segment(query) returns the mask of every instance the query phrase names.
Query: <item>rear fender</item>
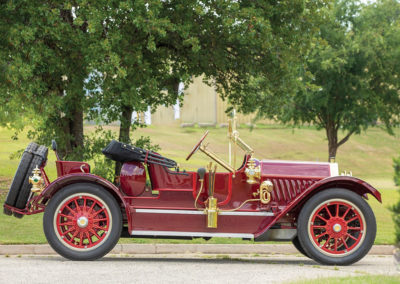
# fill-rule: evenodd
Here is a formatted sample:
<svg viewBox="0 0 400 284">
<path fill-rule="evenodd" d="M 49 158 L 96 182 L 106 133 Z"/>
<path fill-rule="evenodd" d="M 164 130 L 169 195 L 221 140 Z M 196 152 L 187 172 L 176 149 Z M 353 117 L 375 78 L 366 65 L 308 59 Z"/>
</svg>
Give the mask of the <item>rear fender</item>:
<svg viewBox="0 0 400 284">
<path fill-rule="evenodd" d="M 128 226 L 131 227 L 131 217 L 130 210 L 128 205 L 124 199 L 122 194 L 118 188 L 114 184 L 103 178 L 92 174 L 86 173 L 74 173 L 76 174 L 71 174 L 60 177 L 55 180 L 47 186 L 40 196 L 45 199 L 49 200 L 60 190 L 64 187 L 71 184 L 80 183 L 91 183 L 96 184 L 102 186 L 106 190 L 113 195 L 116 200 L 121 206 L 127 217 Z"/>
<path fill-rule="evenodd" d="M 256 240 L 263 240 L 262 235 L 273 225 L 281 218 L 287 214 L 290 213 L 298 214 L 304 204 L 313 196 L 317 193 L 323 190 L 331 188 L 342 188 L 347 189 L 356 193 L 365 198 L 367 198 L 367 194 L 371 194 L 373 196 L 382 204 L 381 196 L 380 192 L 376 189 L 366 182 L 357 178 L 348 176 L 336 176 L 323 179 L 309 187 L 290 202 L 286 208 L 277 214 L 272 222 L 266 227 L 257 233 L 255 235 Z"/>
</svg>

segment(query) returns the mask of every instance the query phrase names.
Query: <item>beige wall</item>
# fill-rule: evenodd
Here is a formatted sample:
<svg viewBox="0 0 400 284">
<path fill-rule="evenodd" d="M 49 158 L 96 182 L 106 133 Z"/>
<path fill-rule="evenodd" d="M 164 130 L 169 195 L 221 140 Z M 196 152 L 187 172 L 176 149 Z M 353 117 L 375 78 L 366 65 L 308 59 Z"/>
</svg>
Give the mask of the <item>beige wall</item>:
<svg viewBox="0 0 400 284">
<path fill-rule="evenodd" d="M 193 81 L 184 92 L 185 94 L 182 109 L 181 107 L 180 118 L 181 123 L 217 123 L 216 104 L 217 96 L 216 92 L 214 88 L 209 86 L 202 81 L 203 77 L 196 77 Z"/>
<path fill-rule="evenodd" d="M 184 92 L 185 94 L 183 104 L 180 110 L 180 119 L 176 120 L 174 118 L 174 114 L 173 107 L 165 108 L 167 107 L 159 107 L 156 112 L 152 114 L 152 124 L 168 124 L 175 123 L 179 124 L 186 123 L 208 123 L 217 125 L 228 122 L 228 116 L 225 112 L 229 105 L 227 101 L 223 101 L 218 95 L 213 87 L 211 87 L 204 83 L 202 77 L 196 77 Z M 248 115 L 244 115 L 237 113 L 237 120 L 238 124 L 243 124 L 250 123 L 255 116 L 254 114 Z M 268 121 L 263 121 L 261 122 L 265 123 Z"/>
<path fill-rule="evenodd" d="M 159 106 L 155 112 L 151 114 L 151 119 L 152 124 L 157 125 L 161 125 L 165 124 L 165 125 L 169 124 L 173 124 L 177 122 L 174 117 L 174 110 L 172 106 L 171 107 Z"/>
</svg>

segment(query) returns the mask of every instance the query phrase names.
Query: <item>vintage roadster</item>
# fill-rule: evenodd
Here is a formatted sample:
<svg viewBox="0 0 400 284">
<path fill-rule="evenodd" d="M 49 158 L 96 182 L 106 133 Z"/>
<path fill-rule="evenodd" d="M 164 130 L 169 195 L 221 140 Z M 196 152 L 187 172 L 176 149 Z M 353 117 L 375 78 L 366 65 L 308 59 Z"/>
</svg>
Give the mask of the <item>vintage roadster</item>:
<svg viewBox="0 0 400 284">
<path fill-rule="evenodd" d="M 253 156 L 253 151 L 239 136 L 234 123 L 230 123 L 228 134 L 230 146 L 242 148 L 245 152 L 242 164 L 237 168 L 216 156 L 204 142 L 208 132 L 200 139 L 188 156 L 187 161 L 198 149 L 214 161 L 195 172 L 178 170 L 177 163 L 156 153 L 115 141 L 111 142 L 102 152 L 108 157 L 123 164 L 120 176 L 115 183 L 90 173 L 89 163 L 73 161 L 64 161 L 59 158 L 55 141 L 52 146 L 57 156 L 56 166 L 58 178 L 51 182 L 45 172 L 48 149 L 31 142 L 24 153 L 4 204 L 4 213 L 18 217 L 44 212 L 43 225 L 46 238 L 53 249 L 66 258 L 73 260 L 94 260 L 102 257 L 111 251 L 121 237 L 160 238 L 180 238 L 184 239 L 222 237 L 261 241 L 291 241 L 302 254 L 323 264 L 340 265 L 352 264 L 366 255 L 374 242 L 376 234 L 376 221 L 373 213 L 366 200 L 368 193 L 381 202 L 381 194 L 368 183 L 348 175 L 339 175 L 337 163 L 259 160 Z M 217 173 L 217 165 L 224 170 Z"/>
</svg>

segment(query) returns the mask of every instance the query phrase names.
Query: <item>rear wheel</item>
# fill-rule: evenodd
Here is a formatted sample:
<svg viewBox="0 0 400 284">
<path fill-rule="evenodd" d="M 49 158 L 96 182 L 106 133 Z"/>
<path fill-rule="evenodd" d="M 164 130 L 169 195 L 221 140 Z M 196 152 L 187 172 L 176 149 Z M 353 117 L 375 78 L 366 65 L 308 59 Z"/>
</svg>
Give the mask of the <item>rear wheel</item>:
<svg viewBox="0 0 400 284">
<path fill-rule="evenodd" d="M 305 251 L 301 245 L 299 240 L 297 235 L 292 241 L 293 244 L 298 251 L 305 256 L 308 257 L 308 256 Z"/>
<path fill-rule="evenodd" d="M 337 188 L 332 188 L 319 193 L 314 196 L 305 204 L 300 213 L 298 221 L 298 237 L 301 245 L 308 256 L 323 264 L 348 265 L 356 262 L 366 255 L 372 246 L 376 235 L 376 224 L 375 217 L 368 203 L 355 193 L 345 189 Z"/>
<path fill-rule="evenodd" d="M 120 207 L 112 195 L 103 188 L 93 184 L 81 183 L 67 186 L 57 193 L 50 201 L 45 210 L 43 225 L 46 238 L 53 249 L 66 258 L 73 260 L 94 260 L 102 257 L 114 248 L 121 234 L 122 226 L 122 219 Z"/>
</svg>

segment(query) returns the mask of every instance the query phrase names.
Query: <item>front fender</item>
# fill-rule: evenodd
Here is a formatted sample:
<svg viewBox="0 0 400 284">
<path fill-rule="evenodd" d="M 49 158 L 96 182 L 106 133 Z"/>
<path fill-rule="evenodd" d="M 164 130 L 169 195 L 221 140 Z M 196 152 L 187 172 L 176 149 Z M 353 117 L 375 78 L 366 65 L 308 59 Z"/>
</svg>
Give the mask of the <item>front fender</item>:
<svg viewBox="0 0 400 284">
<path fill-rule="evenodd" d="M 354 177 L 346 176 L 335 176 L 320 180 L 309 187 L 290 202 L 281 212 L 277 214 L 272 222 L 266 227 L 261 230 L 257 233 L 255 235 L 256 240 L 263 240 L 262 235 L 274 224 L 282 217 L 288 213 L 292 211 L 296 211 L 295 209 L 300 209 L 307 200 L 311 198 L 316 193 L 329 188 L 344 188 L 352 191 L 362 196 L 366 197 L 367 194 L 371 194 L 382 204 L 381 196 L 380 192 L 372 186 L 366 182 L 360 179 Z"/>
<path fill-rule="evenodd" d="M 124 208 L 129 226 L 130 226 L 131 222 L 131 216 L 129 206 L 125 200 L 120 190 L 114 184 L 107 180 L 101 177 L 88 173 L 74 173 L 59 177 L 47 186 L 40 196 L 44 199 L 49 199 L 60 190 L 67 185 L 84 182 L 89 183 L 97 184 L 101 186 L 106 190 L 112 194 L 116 199 Z"/>
</svg>

